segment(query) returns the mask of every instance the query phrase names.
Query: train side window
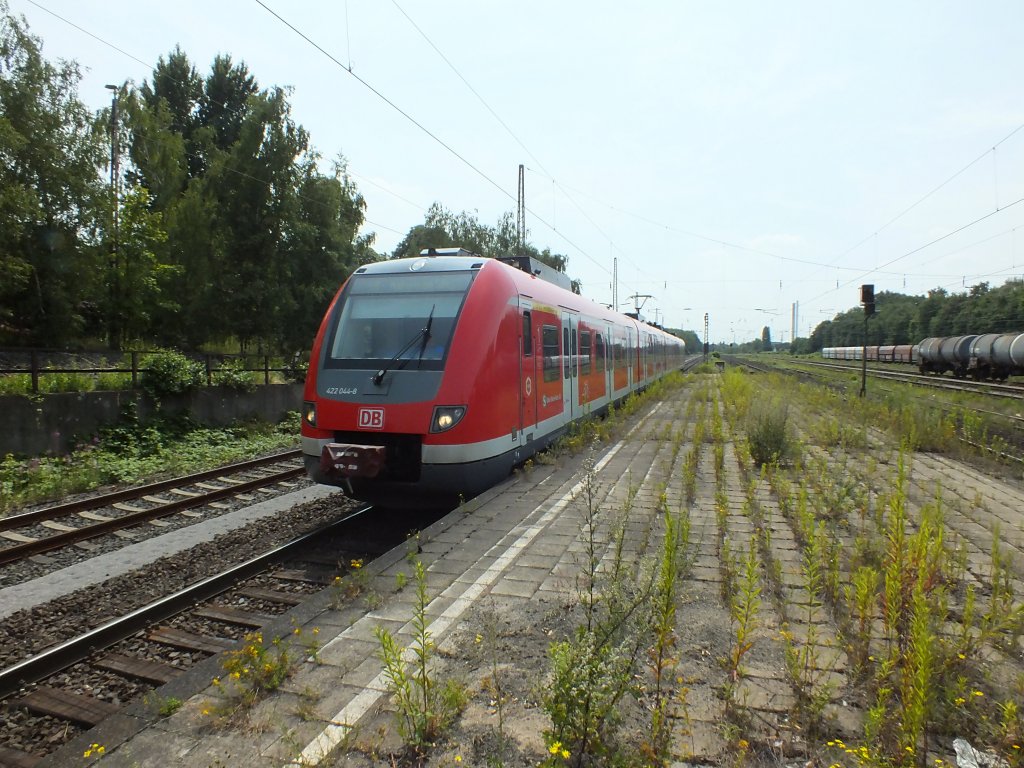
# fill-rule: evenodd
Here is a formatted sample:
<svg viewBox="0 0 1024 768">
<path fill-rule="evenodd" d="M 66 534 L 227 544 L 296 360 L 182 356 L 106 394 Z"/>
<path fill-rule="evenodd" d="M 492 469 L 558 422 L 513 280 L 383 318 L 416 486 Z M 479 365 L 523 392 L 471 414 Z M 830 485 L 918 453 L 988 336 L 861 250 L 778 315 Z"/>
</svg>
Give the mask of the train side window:
<svg viewBox="0 0 1024 768">
<path fill-rule="evenodd" d="M 580 331 L 580 374 L 585 375 L 590 374 L 592 370 L 592 331 Z"/>
<path fill-rule="evenodd" d="M 524 311 L 522 319 L 523 325 L 522 331 L 523 345 L 523 356 L 532 356 L 532 316 L 530 311 Z"/>
<path fill-rule="evenodd" d="M 603 337 L 601 333 L 596 333 L 596 342 L 595 349 L 597 370 L 600 372 L 605 372 L 605 350 Z"/>
<path fill-rule="evenodd" d="M 543 325 L 542 332 L 543 374 L 544 381 L 548 382 L 557 381 L 559 377 L 559 339 L 558 330 L 555 326 L 547 325 Z"/>
<path fill-rule="evenodd" d="M 570 379 L 570 365 L 569 350 L 570 346 L 569 339 L 569 329 L 563 327 L 563 337 L 562 342 L 563 354 L 562 358 L 563 362 L 563 379 Z"/>
</svg>

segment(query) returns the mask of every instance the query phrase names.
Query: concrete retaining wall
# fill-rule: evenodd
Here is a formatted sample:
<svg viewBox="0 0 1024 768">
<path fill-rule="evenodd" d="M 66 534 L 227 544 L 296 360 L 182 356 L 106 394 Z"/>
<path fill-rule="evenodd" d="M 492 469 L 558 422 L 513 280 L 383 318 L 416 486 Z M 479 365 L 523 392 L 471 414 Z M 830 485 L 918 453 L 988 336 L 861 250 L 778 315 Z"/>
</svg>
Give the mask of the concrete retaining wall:
<svg viewBox="0 0 1024 768">
<path fill-rule="evenodd" d="M 21 396 L 0 396 L 0 457 L 9 453 L 23 456 L 66 453 L 76 439 L 90 439 L 102 426 L 118 424 L 126 406 L 134 401 L 141 422 L 151 419 L 158 413 L 155 404 L 143 393 L 135 391 L 114 391 L 108 392 L 66 393 L 46 395 L 33 399 Z M 163 399 L 162 409 L 165 414 L 189 413 L 197 422 L 210 426 L 225 426 L 240 420 L 257 418 L 276 423 L 289 411 L 297 411 L 301 409 L 303 387 L 300 383 L 259 386 L 254 392 L 246 393 L 221 387 L 204 388 L 188 395 Z"/>
</svg>

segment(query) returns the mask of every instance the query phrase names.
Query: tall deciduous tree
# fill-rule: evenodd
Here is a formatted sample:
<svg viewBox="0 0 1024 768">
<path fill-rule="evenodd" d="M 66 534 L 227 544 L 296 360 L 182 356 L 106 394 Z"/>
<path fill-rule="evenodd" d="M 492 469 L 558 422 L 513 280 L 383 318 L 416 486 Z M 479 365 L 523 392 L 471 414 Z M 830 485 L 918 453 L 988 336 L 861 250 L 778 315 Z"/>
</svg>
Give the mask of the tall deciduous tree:
<svg viewBox="0 0 1024 768">
<path fill-rule="evenodd" d="M 97 213 L 103 210 L 104 189 L 96 172 L 105 155 L 101 135 L 94 129 L 93 118 L 76 96 L 80 75 L 77 65 L 68 62 L 50 63 L 43 58 L 41 41 L 30 34 L 24 20 L 10 16 L 6 1 L 0 0 L 0 272 L 0 329 L 9 340 L 48 345 L 63 344 L 84 326 L 103 287 L 97 277 Z"/>
<path fill-rule="evenodd" d="M 357 260 L 373 258 L 368 242 L 357 237 L 365 205 L 340 164 L 332 175 L 321 174 L 306 131 L 292 119 L 287 90 L 276 88 L 262 90 L 244 63 L 236 63 L 226 56 L 217 57 L 204 79 L 178 48 L 158 64 L 151 83 L 144 83 L 133 98 L 133 157 L 140 181 L 151 189 L 154 209 L 162 212 L 168 237 L 164 247 L 169 263 L 178 266 L 173 293 L 182 306 L 178 323 L 164 317 L 164 341 L 194 346 L 211 341 L 237 340 L 243 349 L 255 343 L 307 348 L 331 296 Z"/>
</svg>

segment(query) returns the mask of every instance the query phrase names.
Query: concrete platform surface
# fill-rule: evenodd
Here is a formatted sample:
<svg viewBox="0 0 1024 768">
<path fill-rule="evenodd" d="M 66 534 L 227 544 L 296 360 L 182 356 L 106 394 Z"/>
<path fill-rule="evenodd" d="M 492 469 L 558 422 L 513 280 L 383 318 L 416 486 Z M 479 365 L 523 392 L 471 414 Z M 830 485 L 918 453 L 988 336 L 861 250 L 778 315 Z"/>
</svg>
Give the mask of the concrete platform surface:
<svg viewBox="0 0 1024 768">
<path fill-rule="evenodd" d="M 535 602 L 556 608 L 573 599 L 587 542 L 581 531 L 580 505 L 600 487 L 597 503 L 637 510 L 628 523 L 627 545 L 645 546 L 663 516 L 661 504 L 667 499 L 678 509 L 681 488 L 667 476 L 683 457 L 663 436 L 671 429 L 685 431 L 687 390 L 681 390 L 633 417 L 631 429 L 622 440 L 524 471 L 459 508 L 419 534 L 417 538 L 367 565 L 359 577 L 376 598 L 371 606 L 358 599 L 339 605 L 339 592 L 327 589 L 262 632 L 266 638 L 296 633 L 307 639 L 316 637 L 320 647 L 315 662 L 303 662 L 294 675 L 243 717 L 244 724 L 214 725 L 211 712 L 223 698 L 210 680 L 225 673 L 217 657 L 196 666 L 191 680 L 175 680 L 156 692 L 160 698 L 181 697 L 184 705 L 170 717 L 160 717 L 144 705 L 133 705 L 118 717 L 86 733 L 44 761 L 43 766 L 83 765 L 83 750 L 93 743 L 104 745 L 103 766 L 185 766 L 378 765 L 372 762 L 346 762 L 345 748 L 354 738 L 373 738 L 391 718 L 387 675 L 379 656 L 378 626 L 388 628 L 403 646 L 410 646 L 416 590 L 409 576 L 413 557 L 425 565 L 430 603 L 426 610 L 432 642 L 443 653 L 454 636 L 464 639 L 480 632 L 478 619 L 467 621 L 483 604 L 500 605 L 507 617 Z M 689 726 L 690 740 L 704 756 L 716 753 L 719 711 L 712 701 L 704 719 Z M 534 709 L 522 738 L 539 743 L 544 713 Z M 689 757 L 693 750 L 680 747 L 672 756 Z M 537 667 L 536 680 L 542 680 L 546 669 Z M 585 459 L 593 463 L 588 472 L 580 465 Z"/>
</svg>

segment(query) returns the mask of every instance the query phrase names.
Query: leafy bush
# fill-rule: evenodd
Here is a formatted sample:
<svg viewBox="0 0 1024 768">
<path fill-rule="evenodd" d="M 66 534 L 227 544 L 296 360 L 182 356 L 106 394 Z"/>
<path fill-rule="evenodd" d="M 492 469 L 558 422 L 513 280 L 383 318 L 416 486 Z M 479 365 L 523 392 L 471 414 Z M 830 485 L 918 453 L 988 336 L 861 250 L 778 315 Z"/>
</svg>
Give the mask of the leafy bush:
<svg viewBox="0 0 1024 768">
<path fill-rule="evenodd" d="M 258 384 L 255 372 L 245 370 L 244 360 L 239 359 L 224 361 L 218 369 L 213 372 L 212 380 L 213 384 L 244 392 L 251 392 L 255 390 Z"/>
<path fill-rule="evenodd" d="M 204 384 L 204 368 L 202 364 L 189 358 L 175 350 L 161 350 L 145 357 L 141 363 L 142 372 L 140 383 L 141 388 L 152 397 L 159 398 L 168 395 L 182 394 L 197 389 Z"/>
<path fill-rule="evenodd" d="M 748 412 L 747 427 L 747 436 L 750 454 L 755 463 L 760 466 L 767 464 L 782 462 L 791 457 L 794 446 L 788 427 L 788 407 L 778 402 L 762 402 L 752 404 Z"/>
<path fill-rule="evenodd" d="M 300 383 L 304 382 L 308 373 L 309 363 L 304 357 L 303 353 L 297 352 L 283 365 L 283 374 L 288 381 L 296 382 Z"/>
</svg>

